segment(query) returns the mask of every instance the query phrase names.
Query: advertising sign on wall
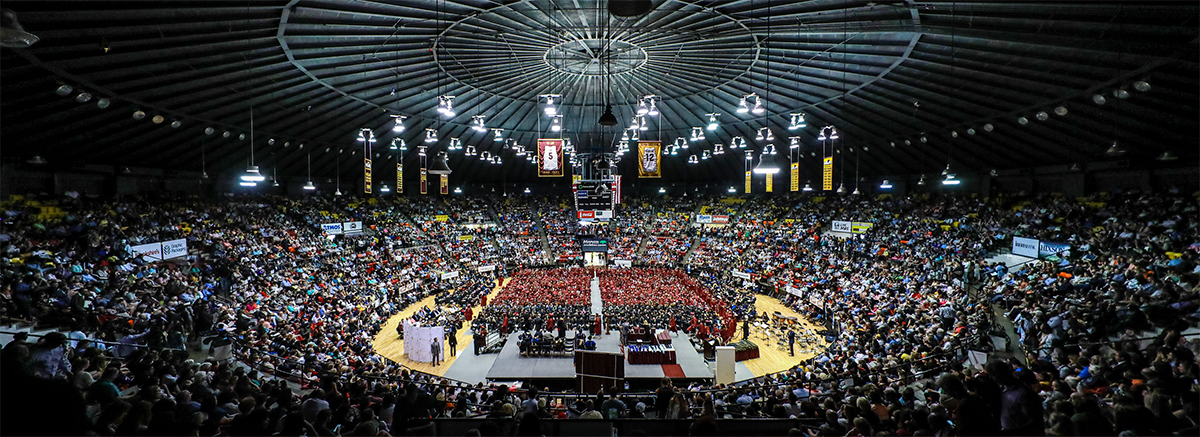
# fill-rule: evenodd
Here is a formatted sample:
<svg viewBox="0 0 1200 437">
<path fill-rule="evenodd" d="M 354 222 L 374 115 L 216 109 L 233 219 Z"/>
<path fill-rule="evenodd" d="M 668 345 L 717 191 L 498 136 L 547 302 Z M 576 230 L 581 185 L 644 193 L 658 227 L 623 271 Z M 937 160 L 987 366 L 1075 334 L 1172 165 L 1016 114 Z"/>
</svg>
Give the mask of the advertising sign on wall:
<svg viewBox="0 0 1200 437">
<path fill-rule="evenodd" d="M 1040 245 L 1038 240 L 1035 239 L 1013 236 L 1012 251 L 1014 255 L 1036 258 L 1039 256 L 1039 251 Z"/>
</svg>

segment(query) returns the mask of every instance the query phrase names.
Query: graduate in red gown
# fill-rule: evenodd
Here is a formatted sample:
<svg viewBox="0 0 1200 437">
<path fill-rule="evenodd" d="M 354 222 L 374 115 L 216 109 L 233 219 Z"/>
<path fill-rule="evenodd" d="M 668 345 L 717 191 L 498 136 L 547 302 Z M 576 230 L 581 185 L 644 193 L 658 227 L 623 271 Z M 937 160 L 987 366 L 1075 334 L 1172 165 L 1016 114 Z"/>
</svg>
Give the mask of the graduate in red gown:
<svg viewBox="0 0 1200 437">
<path fill-rule="evenodd" d="M 669 323 L 669 328 L 673 333 L 677 331 L 676 320 L 674 316 L 672 316 Z"/>
<path fill-rule="evenodd" d="M 600 315 L 597 315 L 596 318 L 594 326 L 594 335 L 600 335 L 602 331 L 602 320 Z"/>
</svg>

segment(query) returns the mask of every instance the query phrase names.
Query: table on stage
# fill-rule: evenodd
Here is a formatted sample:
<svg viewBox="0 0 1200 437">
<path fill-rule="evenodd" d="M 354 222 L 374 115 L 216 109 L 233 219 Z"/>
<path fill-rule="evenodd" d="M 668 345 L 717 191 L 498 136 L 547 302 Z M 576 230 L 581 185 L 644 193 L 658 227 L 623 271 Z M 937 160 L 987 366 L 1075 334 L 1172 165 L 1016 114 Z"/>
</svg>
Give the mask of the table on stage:
<svg viewBox="0 0 1200 437">
<path fill-rule="evenodd" d="M 660 345 L 629 345 L 626 349 L 627 360 L 631 364 L 676 364 L 676 353 L 674 349 L 668 346 Z"/>
</svg>

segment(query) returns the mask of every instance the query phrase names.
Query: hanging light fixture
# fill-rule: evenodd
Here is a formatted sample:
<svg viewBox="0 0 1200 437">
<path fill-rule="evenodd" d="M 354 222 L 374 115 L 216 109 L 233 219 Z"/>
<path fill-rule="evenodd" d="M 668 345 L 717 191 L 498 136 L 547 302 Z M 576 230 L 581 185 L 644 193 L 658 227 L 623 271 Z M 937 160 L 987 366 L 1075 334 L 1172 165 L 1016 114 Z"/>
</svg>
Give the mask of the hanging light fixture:
<svg viewBox="0 0 1200 437">
<path fill-rule="evenodd" d="M 454 151 L 462 149 L 461 141 L 457 138 L 451 138 L 447 148 L 448 151 Z"/>
<path fill-rule="evenodd" d="M 758 96 L 755 96 L 755 102 L 754 106 L 751 111 L 754 115 L 760 115 L 765 112 L 765 108 L 763 104 L 762 98 Z"/>
<path fill-rule="evenodd" d="M 702 160 L 706 160 L 710 158 L 712 154 L 712 152 L 708 150 L 703 150 L 700 159 Z"/>
<path fill-rule="evenodd" d="M 884 179 L 879 187 L 882 189 L 890 189 L 893 187 L 887 179 Z"/>
<path fill-rule="evenodd" d="M 253 137 L 254 131 L 253 112 L 253 108 L 251 108 L 250 126 L 251 128 L 251 155 L 250 163 L 245 172 L 240 178 L 243 186 L 253 186 L 265 180 L 265 176 L 260 173 L 258 166 L 254 165 L 254 144 Z"/>
<path fill-rule="evenodd" d="M 476 156 L 476 150 L 475 146 L 471 145 L 470 145 L 466 147 L 466 150 L 464 154 L 466 156 Z"/>
<path fill-rule="evenodd" d="M 742 114 L 749 112 L 749 107 L 747 103 L 747 99 L 748 95 L 739 100 L 738 108 L 736 110 L 737 113 Z"/>
<path fill-rule="evenodd" d="M 732 193 L 736 193 L 737 191 L 734 186 L 730 186 L 727 191 L 727 192 Z"/>
<path fill-rule="evenodd" d="M 396 115 L 392 115 L 394 126 L 393 124 L 392 131 L 398 133 L 403 132 L 405 128 L 403 123 L 406 118 L 405 116 Z"/>
<path fill-rule="evenodd" d="M 952 186 L 961 184 L 961 180 L 957 179 L 954 174 L 948 174 L 942 182 L 943 185 L 948 185 Z"/>
<path fill-rule="evenodd" d="M 800 143 L 801 137 L 790 137 L 789 140 L 790 141 L 789 148 L 792 149 L 796 149 L 800 148 Z"/>
<path fill-rule="evenodd" d="M 791 120 L 788 129 L 791 130 L 795 130 L 807 127 L 806 121 L 804 113 L 790 113 Z"/>
<path fill-rule="evenodd" d="M 618 120 L 612 111 L 612 106 L 607 106 L 605 112 L 599 119 L 597 123 L 602 126 L 614 126 L 618 124 Z"/>
<path fill-rule="evenodd" d="M 562 115 L 557 115 L 552 118 L 552 122 L 550 128 L 551 131 L 556 132 L 560 132 L 562 129 L 561 121 Z"/>
<path fill-rule="evenodd" d="M 544 94 L 539 96 L 540 97 L 545 99 L 546 103 L 545 102 L 544 112 L 546 116 L 553 116 L 557 115 L 557 109 L 555 105 L 555 99 L 561 97 L 561 95 L 555 94 Z"/>
<path fill-rule="evenodd" d="M 703 129 L 699 127 L 691 127 L 691 136 L 690 141 L 700 141 L 705 139 L 705 137 Z"/>
<path fill-rule="evenodd" d="M 638 123 L 638 129 L 642 131 L 647 131 L 648 129 L 648 125 L 645 119 L 642 115 L 637 117 Z"/>
<path fill-rule="evenodd" d="M 1141 92 L 1146 92 L 1151 89 L 1151 85 L 1147 81 L 1143 80 L 1140 80 L 1133 83 L 1134 89 Z"/>
<path fill-rule="evenodd" d="M 424 141 L 427 143 L 433 143 L 437 141 L 437 130 L 430 128 L 426 128 L 426 136 Z"/>
<path fill-rule="evenodd" d="M 718 113 L 708 113 L 707 115 L 709 119 L 707 126 L 707 130 L 711 131 L 715 131 L 719 126 L 717 118 L 721 115 Z"/>
<path fill-rule="evenodd" d="M 753 159 L 753 151 L 748 150 L 744 152 L 745 154 L 745 158 L 748 162 L 749 161 Z"/>
<path fill-rule="evenodd" d="M 766 138 L 765 132 L 768 130 L 766 127 L 761 127 L 757 132 L 756 140 L 759 141 L 764 141 Z"/>
<path fill-rule="evenodd" d="M 760 163 L 753 169 L 753 173 L 758 174 L 775 174 L 779 172 L 781 168 L 773 161 L 775 159 L 767 158 L 768 154 L 764 152 L 760 157 Z M 747 152 L 748 157 L 751 152 Z"/>
<path fill-rule="evenodd" d="M 846 188 L 844 187 L 844 183 L 842 183 L 838 186 L 840 187 L 836 190 L 837 194 L 846 194 L 847 192 Z"/>
<path fill-rule="evenodd" d="M 451 174 L 451 170 L 448 166 L 447 161 L 447 156 L 446 152 L 438 152 L 438 154 L 430 164 L 427 171 L 429 174 L 440 175 L 447 175 Z"/>
<path fill-rule="evenodd" d="M 1126 151 L 1123 147 L 1119 146 L 1118 141 L 1113 141 L 1110 147 L 1105 151 L 1106 155 L 1114 157 L 1125 155 Z"/>
<path fill-rule="evenodd" d="M 472 117 L 473 123 L 472 127 L 475 131 L 482 132 L 487 132 L 487 128 L 485 124 L 484 120 L 486 116 L 484 115 L 477 115 Z"/>
<path fill-rule="evenodd" d="M 720 155 L 724 154 L 724 145 L 720 143 L 716 143 L 714 147 L 712 154 L 715 155 Z"/>
<path fill-rule="evenodd" d="M 690 155 L 687 162 L 690 164 L 697 164 L 699 161 L 697 157 L 698 156 L 694 154 Z"/>
<path fill-rule="evenodd" d="M 814 190 L 813 189 L 810 182 L 806 182 L 805 186 L 802 189 L 802 191 L 806 192 L 810 192 Z"/>
<path fill-rule="evenodd" d="M 379 191 L 382 193 L 385 193 L 390 192 L 390 188 L 385 184 L 384 184 L 380 187 Z"/>
<path fill-rule="evenodd" d="M 454 117 L 456 113 L 453 108 L 452 100 L 456 97 L 454 96 L 443 95 L 438 97 L 439 103 L 437 111 L 447 117 Z"/>
<path fill-rule="evenodd" d="M 1161 161 L 1173 161 L 1179 158 L 1173 153 L 1169 151 L 1165 151 L 1155 159 Z"/>
<path fill-rule="evenodd" d="M 502 141 L 503 139 L 502 134 L 504 130 L 500 128 L 493 128 L 491 129 L 494 135 L 493 137 L 493 141 Z"/>
<path fill-rule="evenodd" d="M 925 176 L 922 174 L 917 184 L 919 186 L 925 186 L 926 184 Z"/>
<path fill-rule="evenodd" d="M 648 96 L 650 99 L 650 106 L 649 110 L 647 114 L 653 116 L 658 116 L 660 113 L 657 108 L 655 99 L 653 97 L 657 96 Z"/>
<path fill-rule="evenodd" d="M 649 108 L 646 103 L 645 98 L 638 103 L 636 110 L 637 115 L 645 115 L 649 112 Z"/>
</svg>

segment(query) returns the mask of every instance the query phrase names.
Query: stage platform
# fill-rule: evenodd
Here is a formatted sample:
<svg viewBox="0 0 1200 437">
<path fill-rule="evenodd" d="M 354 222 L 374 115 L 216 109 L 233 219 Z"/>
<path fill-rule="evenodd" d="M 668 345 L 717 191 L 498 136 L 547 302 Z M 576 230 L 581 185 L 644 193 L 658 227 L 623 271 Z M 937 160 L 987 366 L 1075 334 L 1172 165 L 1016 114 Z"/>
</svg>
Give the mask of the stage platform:
<svg viewBox="0 0 1200 437">
<path fill-rule="evenodd" d="M 573 358 L 569 356 L 541 357 L 522 357 L 514 334 L 499 353 L 486 378 L 491 381 L 518 381 L 554 379 L 572 379 L 576 377 Z M 695 380 L 711 380 L 713 375 L 702 355 L 693 348 L 685 335 L 681 333 L 672 339 L 676 346 L 676 362 L 683 374 L 682 379 L 677 375 L 672 375 L 674 379 Z M 626 380 L 647 379 L 656 381 L 666 375 L 661 364 L 630 364 L 626 357 L 624 366 Z M 619 334 L 600 336 L 596 341 L 598 351 L 620 353 Z"/>
</svg>

